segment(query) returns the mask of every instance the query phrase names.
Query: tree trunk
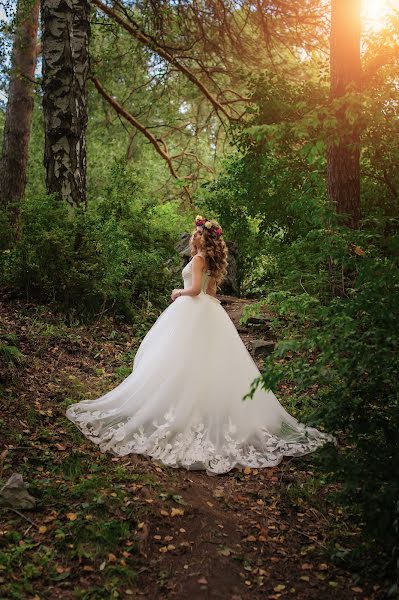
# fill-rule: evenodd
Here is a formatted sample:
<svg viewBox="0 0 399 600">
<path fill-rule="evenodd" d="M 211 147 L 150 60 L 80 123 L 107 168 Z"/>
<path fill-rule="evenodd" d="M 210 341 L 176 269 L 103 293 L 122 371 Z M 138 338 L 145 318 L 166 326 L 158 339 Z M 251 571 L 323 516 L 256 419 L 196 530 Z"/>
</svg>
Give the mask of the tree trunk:
<svg viewBox="0 0 399 600">
<path fill-rule="evenodd" d="M 343 105 L 336 114 L 338 121 L 337 130 L 339 138 L 338 142 L 329 144 L 327 155 L 328 183 L 328 193 L 331 200 L 336 206 L 337 213 L 349 215 L 344 219 L 344 223 L 353 228 L 358 226 L 360 215 L 360 156 L 359 129 L 357 125 L 351 125 L 346 115 L 347 106 Z M 348 89 L 358 90 L 360 86 L 361 73 L 360 50 L 360 0 L 331 0 L 331 19 L 330 64 L 331 82 L 330 97 L 332 101 L 345 95 Z"/>
<path fill-rule="evenodd" d="M 34 85 L 33 81 L 37 58 L 36 48 L 39 13 L 39 1 L 27 2 L 20 0 L 17 10 L 17 22 L 14 36 L 13 45 L 7 107 L 3 140 L 3 147 L 0 168 L 0 202 L 3 206 L 12 204 L 12 222 L 16 224 L 19 212 L 19 202 L 25 193 L 29 141 L 31 129 L 33 106 L 33 93 Z"/>
<path fill-rule="evenodd" d="M 87 83 L 89 67 L 89 37 L 90 33 L 89 16 L 90 7 L 88 0 L 42 0 L 43 103 L 45 134 L 45 149 L 44 162 L 46 170 L 46 184 L 48 193 L 54 193 L 61 199 L 66 201 L 72 206 L 86 204 L 86 148 L 87 108 Z"/>
</svg>

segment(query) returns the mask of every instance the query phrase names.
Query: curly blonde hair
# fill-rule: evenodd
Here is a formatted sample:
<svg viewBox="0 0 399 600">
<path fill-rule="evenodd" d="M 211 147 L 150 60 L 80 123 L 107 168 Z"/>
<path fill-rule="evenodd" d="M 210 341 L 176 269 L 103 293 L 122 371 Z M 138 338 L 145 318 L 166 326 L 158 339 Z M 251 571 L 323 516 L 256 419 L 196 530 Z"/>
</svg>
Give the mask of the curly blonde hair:
<svg viewBox="0 0 399 600">
<path fill-rule="evenodd" d="M 227 273 L 228 257 L 228 248 L 223 238 L 221 237 L 216 238 L 204 227 L 201 233 L 203 244 L 203 249 L 206 256 L 208 269 L 211 277 L 213 277 L 218 288 L 225 278 Z M 191 256 L 195 256 L 196 250 L 191 240 L 197 229 L 194 229 L 191 234 L 190 239 L 190 252 Z M 220 227 L 217 221 L 213 220 L 210 222 L 216 227 Z"/>
</svg>

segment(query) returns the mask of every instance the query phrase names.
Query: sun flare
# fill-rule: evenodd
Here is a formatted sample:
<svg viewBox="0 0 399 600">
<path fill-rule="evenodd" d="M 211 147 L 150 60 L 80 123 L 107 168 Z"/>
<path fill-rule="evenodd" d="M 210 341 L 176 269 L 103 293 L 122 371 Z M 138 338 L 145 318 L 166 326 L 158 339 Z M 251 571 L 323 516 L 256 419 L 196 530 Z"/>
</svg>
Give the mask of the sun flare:
<svg viewBox="0 0 399 600">
<path fill-rule="evenodd" d="M 387 14 L 399 9 L 399 0 L 362 0 L 362 14 L 365 25 L 373 29 L 379 29 L 383 27 L 386 21 Z"/>
</svg>

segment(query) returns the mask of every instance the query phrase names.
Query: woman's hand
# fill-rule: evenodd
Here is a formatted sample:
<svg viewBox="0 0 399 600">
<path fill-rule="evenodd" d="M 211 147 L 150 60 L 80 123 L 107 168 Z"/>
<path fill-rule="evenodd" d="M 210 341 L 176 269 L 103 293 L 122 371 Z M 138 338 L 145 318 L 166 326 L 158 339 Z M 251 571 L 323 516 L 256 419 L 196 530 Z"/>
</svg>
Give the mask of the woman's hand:
<svg viewBox="0 0 399 600">
<path fill-rule="evenodd" d="M 171 298 L 174 302 L 175 299 L 181 295 L 182 290 L 180 289 L 174 289 L 171 294 Z"/>
</svg>

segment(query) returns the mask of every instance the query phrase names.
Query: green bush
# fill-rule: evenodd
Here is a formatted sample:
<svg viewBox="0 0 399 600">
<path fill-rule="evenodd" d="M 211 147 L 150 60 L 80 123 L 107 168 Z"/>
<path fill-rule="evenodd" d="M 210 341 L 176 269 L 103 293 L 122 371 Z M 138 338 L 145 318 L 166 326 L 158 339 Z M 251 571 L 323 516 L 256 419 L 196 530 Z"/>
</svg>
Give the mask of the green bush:
<svg viewBox="0 0 399 600">
<path fill-rule="evenodd" d="M 281 291 L 269 293 L 262 301 L 285 319 L 273 319 L 274 332 L 279 340 L 273 355 L 267 359 L 260 383 L 267 388 L 275 389 L 278 381 L 285 377 L 294 383 L 296 400 L 308 422 L 317 426 L 321 423 L 341 441 L 337 452 L 330 448 L 326 454 L 320 453 L 320 462 L 333 480 L 341 483 L 339 499 L 346 507 L 346 513 L 357 519 L 364 533 L 364 547 L 356 553 L 364 560 L 374 564 L 378 573 L 393 577 L 399 550 L 397 525 L 399 513 L 399 352 L 399 259 L 397 255 L 385 256 L 385 248 L 377 247 L 375 231 L 363 229 L 357 233 L 340 228 L 325 232 L 325 243 L 314 246 L 306 241 L 309 236 L 291 247 L 291 268 L 280 281 Z M 307 281 L 308 276 L 314 281 L 312 293 L 295 288 L 294 279 Z M 364 242 L 363 246 L 347 243 L 356 237 Z M 285 357 L 288 363 L 284 369 L 276 360 Z M 316 274 L 319 273 L 320 294 L 317 294 Z M 333 255 L 333 271 L 327 258 Z M 326 295 L 330 283 L 330 298 Z"/>
<path fill-rule="evenodd" d="M 140 186 L 134 184 L 135 174 L 124 171 L 122 164 L 117 164 L 113 173 L 107 196 L 89 203 L 88 209 L 74 209 L 50 196 L 27 196 L 21 207 L 18 238 L 0 248 L 0 271 L 3 283 L 26 298 L 55 303 L 61 310 L 90 319 L 104 310 L 132 319 L 138 307 L 145 302 L 164 309 L 172 288 L 179 284 L 180 268 L 175 246 L 185 222 L 172 203 L 162 206 L 140 197 Z"/>
</svg>

